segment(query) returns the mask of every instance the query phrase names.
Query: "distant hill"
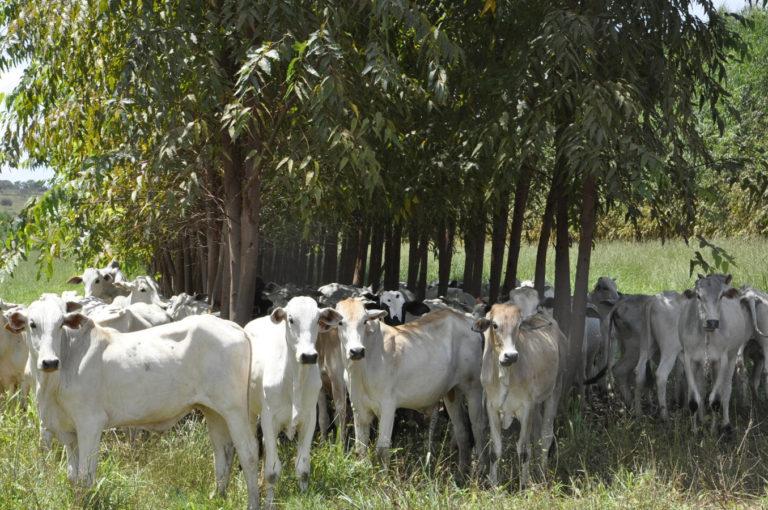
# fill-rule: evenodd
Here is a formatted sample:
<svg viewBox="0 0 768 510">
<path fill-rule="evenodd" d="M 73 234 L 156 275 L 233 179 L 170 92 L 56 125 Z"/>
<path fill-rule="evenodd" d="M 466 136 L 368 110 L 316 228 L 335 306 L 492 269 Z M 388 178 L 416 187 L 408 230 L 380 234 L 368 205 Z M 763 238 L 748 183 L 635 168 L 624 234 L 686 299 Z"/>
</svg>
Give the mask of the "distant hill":
<svg viewBox="0 0 768 510">
<path fill-rule="evenodd" d="M 14 182 L 6 180 L 0 180 L 0 211 L 13 216 L 17 215 L 28 201 L 30 199 L 38 196 L 48 189 L 44 181 L 24 181 Z"/>
</svg>

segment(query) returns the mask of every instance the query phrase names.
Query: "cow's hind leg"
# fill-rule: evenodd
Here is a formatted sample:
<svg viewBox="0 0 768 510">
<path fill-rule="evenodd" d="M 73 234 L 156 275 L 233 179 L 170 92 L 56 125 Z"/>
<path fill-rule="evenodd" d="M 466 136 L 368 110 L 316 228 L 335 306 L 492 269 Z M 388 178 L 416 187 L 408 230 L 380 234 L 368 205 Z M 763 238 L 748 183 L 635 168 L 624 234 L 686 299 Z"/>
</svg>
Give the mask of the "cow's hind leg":
<svg viewBox="0 0 768 510">
<path fill-rule="evenodd" d="M 316 419 L 314 406 L 305 418 L 299 423 L 298 437 L 299 441 L 297 449 L 296 463 L 295 468 L 300 490 L 304 492 L 308 489 L 310 470 L 310 453 L 315 425 Z"/>
<path fill-rule="evenodd" d="M 241 409 L 235 409 L 230 412 L 222 414 L 237 453 L 246 483 L 248 492 L 248 510 L 255 510 L 259 508 L 259 449 L 254 430 L 245 411 Z"/>
<path fill-rule="evenodd" d="M 225 497 L 231 474 L 231 470 L 234 456 L 234 446 L 226 423 L 222 417 L 213 411 L 206 409 L 203 413 L 208 426 L 208 430 L 213 449 L 216 486 L 216 494 L 220 497 Z"/>
<path fill-rule="evenodd" d="M 467 410 L 469 415 L 475 447 L 475 453 L 478 460 L 478 470 L 482 473 L 487 467 L 487 451 L 486 447 L 487 443 L 487 416 L 482 403 L 482 388 L 479 384 L 475 387 L 469 388 L 466 391 Z"/>
<path fill-rule="evenodd" d="M 662 356 L 656 371 L 656 375 L 657 397 L 660 411 L 661 419 L 667 421 L 669 417 L 667 398 L 667 387 L 669 376 L 675 365 L 677 357 L 677 351 L 674 354 L 665 352 Z"/>
<path fill-rule="evenodd" d="M 699 380 L 700 364 L 691 360 L 689 356 L 684 355 L 683 358 L 688 390 L 688 402 L 689 408 L 692 414 L 692 428 L 695 434 L 698 430 L 698 424 L 697 419 L 702 412 L 701 397 L 699 391 Z"/>
<path fill-rule="evenodd" d="M 443 400 L 453 428 L 454 436 L 458 447 L 459 455 L 459 469 L 462 475 L 466 474 L 470 459 L 469 435 L 466 426 L 463 404 L 463 394 L 458 388 L 454 388 L 447 393 Z"/>
</svg>

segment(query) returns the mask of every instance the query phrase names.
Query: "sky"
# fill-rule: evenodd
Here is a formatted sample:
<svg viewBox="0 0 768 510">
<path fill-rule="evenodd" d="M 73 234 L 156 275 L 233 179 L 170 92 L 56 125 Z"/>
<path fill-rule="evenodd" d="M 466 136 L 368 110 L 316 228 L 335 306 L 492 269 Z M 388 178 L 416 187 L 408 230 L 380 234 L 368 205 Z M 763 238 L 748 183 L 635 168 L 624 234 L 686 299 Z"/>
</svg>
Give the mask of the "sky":
<svg viewBox="0 0 768 510">
<path fill-rule="evenodd" d="M 35 179 L 47 179 L 53 176 L 53 171 L 49 168 L 29 170 L 31 169 L 20 169 L 4 166 L 0 168 L 0 179 L 16 181 Z M 4 73 L 0 74 L 0 92 L 5 94 L 13 90 L 20 80 L 23 70 L 23 66 L 18 66 Z M 748 0 L 715 0 L 715 5 L 719 7 L 724 7 L 729 11 L 740 11 L 748 5 Z M 691 11 L 698 16 L 703 17 L 703 11 L 700 6 L 696 5 Z"/>
</svg>

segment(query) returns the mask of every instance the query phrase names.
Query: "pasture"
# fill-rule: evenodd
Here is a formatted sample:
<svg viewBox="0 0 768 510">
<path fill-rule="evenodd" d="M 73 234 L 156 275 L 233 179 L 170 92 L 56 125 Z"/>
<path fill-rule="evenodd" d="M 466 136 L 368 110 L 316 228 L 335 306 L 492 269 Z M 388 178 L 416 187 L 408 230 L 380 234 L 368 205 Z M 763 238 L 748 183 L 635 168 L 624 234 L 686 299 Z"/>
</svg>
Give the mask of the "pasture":
<svg viewBox="0 0 768 510">
<path fill-rule="evenodd" d="M 650 413 L 640 419 L 628 415 L 616 399 L 593 401 L 581 407 L 574 403 L 557 418 L 558 451 L 548 482 L 519 494 L 515 478 L 506 488 L 489 489 L 483 480 L 456 483 L 449 431 L 443 419 L 434 463 L 425 466 L 425 430 L 414 430 L 394 436 L 394 452 L 389 470 L 383 470 L 375 463 L 343 451 L 339 445 L 316 442 L 312 451 L 312 472 L 309 491 L 301 496 L 293 474 L 291 445 L 282 451 L 284 475 L 278 481 L 277 502 L 283 508 L 536 508 L 642 508 L 759 507 L 768 505 L 768 465 L 761 460 L 768 454 L 768 427 L 764 410 L 751 418 L 745 405 L 734 412 L 735 437 L 727 442 L 707 433 L 692 436 L 688 411 L 674 408 L 671 422 L 664 424 L 655 417 L 650 403 L 645 404 Z M 20 411 L 14 401 L 4 400 L 0 412 L 0 508 L 229 508 L 243 508 L 246 500 L 245 483 L 236 475 L 226 500 L 208 498 L 213 491 L 212 454 L 204 423 L 189 419 L 167 433 L 148 435 L 132 446 L 122 432 L 104 432 L 96 487 L 87 493 L 74 493 L 66 477 L 66 461 L 59 445 L 50 453 L 40 452 L 36 410 Z M 592 261 L 592 280 L 603 274 L 617 277 L 621 292 L 651 292 L 689 287 L 688 263 L 693 250 L 679 240 L 662 245 L 657 242 L 642 243 L 616 242 L 597 244 Z M 719 239 L 714 241 L 735 256 L 737 267 L 733 268 L 735 284 L 748 283 L 767 288 L 768 241 L 755 239 Z M 59 292 L 68 288 L 64 281 L 73 273 L 73 264 L 61 261 L 55 265 L 53 281 L 35 278 L 36 270 L 30 263 L 21 264 L 13 278 L 1 284 L 3 300 L 26 303 L 46 291 Z M 517 470 L 513 436 L 508 431 L 502 473 Z M 524 246 L 519 274 L 526 278 L 532 271 L 536 248 Z M 457 277 L 463 256 L 456 253 L 453 271 Z"/>
</svg>

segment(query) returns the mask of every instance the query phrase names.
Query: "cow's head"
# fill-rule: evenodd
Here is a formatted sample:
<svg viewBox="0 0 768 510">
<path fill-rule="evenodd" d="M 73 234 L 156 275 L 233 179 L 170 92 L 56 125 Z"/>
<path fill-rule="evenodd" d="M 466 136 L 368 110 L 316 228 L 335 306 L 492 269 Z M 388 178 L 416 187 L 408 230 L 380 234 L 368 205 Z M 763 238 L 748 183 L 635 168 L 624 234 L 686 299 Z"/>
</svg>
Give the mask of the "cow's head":
<svg viewBox="0 0 768 510">
<path fill-rule="evenodd" d="M 127 295 L 128 291 L 116 287 L 114 283 L 124 281 L 124 276 L 117 262 L 113 261 L 103 269 L 91 268 L 85 269 L 82 275 L 71 277 L 67 283 L 72 284 L 83 284 L 85 297 L 97 297 L 108 301 L 119 295 Z"/>
<path fill-rule="evenodd" d="M 616 280 L 607 276 L 600 276 L 597 281 L 593 290 L 590 295 L 591 302 L 595 304 L 603 303 L 610 304 L 615 304 L 619 298 L 619 294 L 617 288 Z"/>
<path fill-rule="evenodd" d="M 319 309 L 315 300 L 305 296 L 293 297 L 284 307 L 276 307 L 270 315 L 272 322 L 277 323 L 284 322 L 286 327 L 286 341 L 296 357 L 296 361 L 303 364 L 313 364 L 317 362 L 318 354 L 316 347 L 318 331 L 326 331 L 337 326 L 342 318 L 333 308 L 325 308 Z"/>
<path fill-rule="evenodd" d="M 341 317 L 338 328 L 339 337 L 341 341 L 342 349 L 347 359 L 354 361 L 364 358 L 366 349 L 365 344 L 365 338 L 379 327 L 377 321 L 387 316 L 387 311 L 378 309 L 366 309 L 364 299 L 358 298 L 348 298 L 337 303 L 336 310 Z"/>
<path fill-rule="evenodd" d="M 706 276 L 699 274 L 693 290 L 686 290 L 684 294 L 688 299 L 695 299 L 697 308 L 698 316 L 704 330 L 710 332 L 719 328 L 720 322 L 720 302 L 722 298 L 732 299 L 739 296 L 739 290 L 731 286 L 732 275 L 714 274 Z"/>
<path fill-rule="evenodd" d="M 532 287 L 523 286 L 516 289 L 511 290 L 509 294 L 509 303 L 514 305 L 519 308 L 521 314 L 521 318 L 524 319 L 536 314 L 540 301 L 538 292 Z"/>
<path fill-rule="evenodd" d="M 85 324 L 92 324 L 88 318 L 79 312 L 81 305 L 76 302 L 66 302 L 56 295 L 52 294 L 45 294 L 40 299 L 30 304 L 28 308 L 17 308 L 6 311 L 4 315 L 7 322 L 5 328 L 13 333 L 19 334 L 26 331 L 27 341 L 31 356 L 36 360 L 36 368 L 44 372 L 53 372 L 59 368 L 62 337 L 64 326 L 74 329 L 78 329 Z"/>
<path fill-rule="evenodd" d="M 518 361 L 519 353 L 517 347 L 519 332 L 523 319 L 523 314 L 518 306 L 507 303 L 493 305 L 485 318 L 476 319 L 473 329 L 478 332 L 486 333 L 486 349 L 497 355 L 498 363 L 503 367 L 507 367 Z"/>
<path fill-rule="evenodd" d="M 380 304 L 388 313 L 388 317 L 391 319 L 393 324 L 403 324 L 405 321 L 405 305 L 407 301 L 402 292 L 398 291 L 383 291 L 380 296 Z"/>
<path fill-rule="evenodd" d="M 115 281 L 114 284 L 115 287 L 129 293 L 131 303 L 135 303 L 139 302 L 158 305 L 164 308 L 168 307 L 169 302 L 161 297 L 159 284 L 150 276 L 138 276 L 132 281 Z"/>
</svg>

